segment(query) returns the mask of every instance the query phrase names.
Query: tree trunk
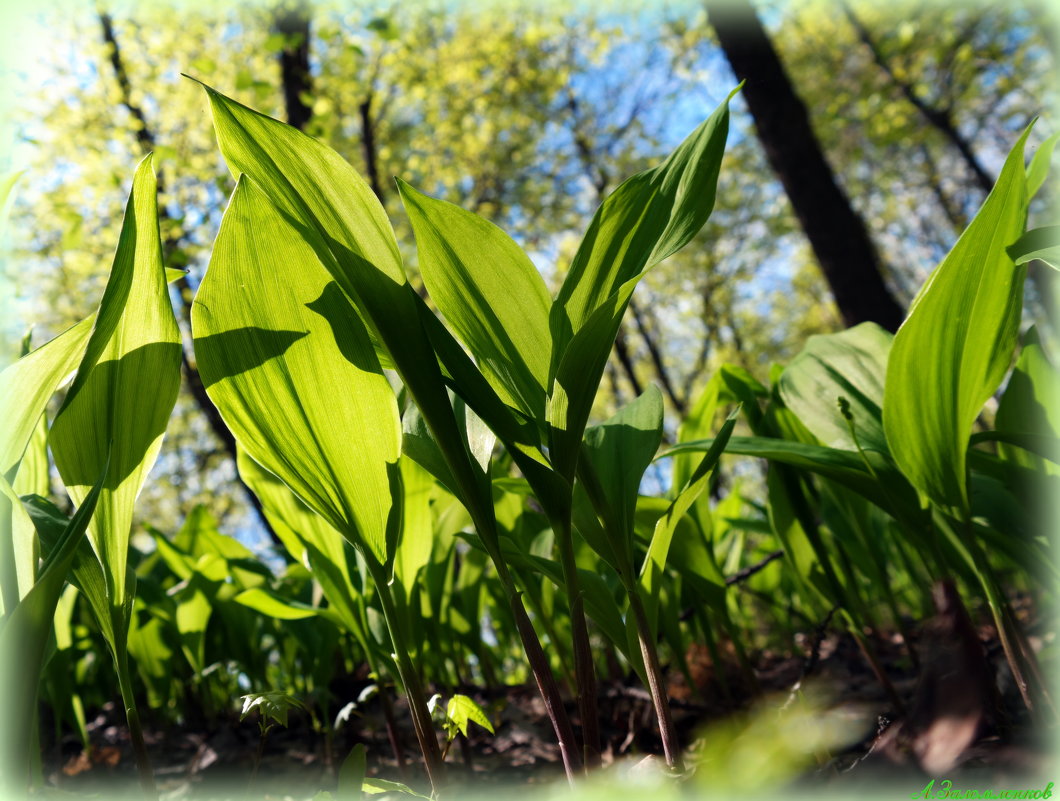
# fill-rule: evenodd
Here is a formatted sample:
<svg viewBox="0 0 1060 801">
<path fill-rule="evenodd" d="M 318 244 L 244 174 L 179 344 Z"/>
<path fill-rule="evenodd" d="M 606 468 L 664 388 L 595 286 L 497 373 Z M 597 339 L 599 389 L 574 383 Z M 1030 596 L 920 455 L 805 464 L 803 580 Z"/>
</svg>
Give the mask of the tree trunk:
<svg viewBox="0 0 1060 801">
<path fill-rule="evenodd" d="M 894 332 L 905 317 L 902 309 L 888 289 L 881 274 L 879 257 L 864 223 L 839 186 L 811 128 L 806 108 L 798 97 L 770 41 L 748 0 L 708 0 L 707 7 L 718 41 L 737 78 L 746 82 L 742 92 L 755 122 L 757 133 L 771 166 L 781 182 L 813 250 L 845 323 L 849 326 L 870 320 Z"/>
<path fill-rule="evenodd" d="M 275 19 L 275 30 L 287 38 L 285 46 L 279 53 L 282 88 L 288 124 L 303 131 L 312 116 L 312 108 L 306 101 L 312 88 L 309 59 L 310 25 L 309 11 L 304 2 L 278 8 Z"/>
</svg>

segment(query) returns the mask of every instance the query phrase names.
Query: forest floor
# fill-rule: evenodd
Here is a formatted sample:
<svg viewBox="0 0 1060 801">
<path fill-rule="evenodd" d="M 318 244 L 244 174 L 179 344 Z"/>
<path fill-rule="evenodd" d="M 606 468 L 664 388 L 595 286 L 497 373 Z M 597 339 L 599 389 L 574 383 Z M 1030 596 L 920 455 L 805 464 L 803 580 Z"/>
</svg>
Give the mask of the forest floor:
<svg viewBox="0 0 1060 801">
<path fill-rule="evenodd" d="M 915 798 L 933 777 L 976 792 L 1041 789 L 1060 776 L 1060 764 L 1046 727 L 1034 723 L 1020 697 L 993 629 L 985 624 L 961 636 L 944 616 L 938 615 L 915 629 L 913 640 L 921 668 L 914 667 L 903 639 L 898 634 L 874 639 L 879 661 L 904 709 L 900 713 L 850 634 L 812 632 L 796 637 L 797 653 L 759 653 L 754 661 L 757 693 L 741 681 L 735 660 L 726 666 L 727 688 L 703 648 L 692 647 L 687 655 L 694 687 L 676 669 L 670 672 L 671 709 L 683 742 L 693 747 L 711 732 L 710 725 L 749 708 L 756 699 L 771 698 L 777 707 L 793 697 L 797 687 L 815 687 L 827 693 L 829 708 L 849 711 L 853 734 L 843 749 L 819 754 L 794 785 L 819 797 L 822 791 L 835 790 L 843 797 Z M 415 762 L 415 738 L 402 700 L 394 705 L 407 765 L 398 765 L 378 702 L 363 703 L 330 743 L 310 728 L 307 717 L 292 711 L 289 728 L 271 730 L 255 775 L 259 736 L 255 722 L 233 720 L 212 729 L 147 730 L 146 735 L 162 799 L 311 799 L 320 790 L 335 791 L 338 766 L 355 743 L 367 745 L 368 775 L 424 787 L 422 767 Z M 502 789 L 561 783 L 563 776 L 557 747 L 542 703 L 534 687 L 515 686 L 493 691 L 461 687 L 487 710 L 496 725 L 496 735 L 471 725 L 468 741 L 459 736 L 448 754 L 449 781 L 496 796 Z M 62 791 L 113 798 L 118 787 L 135 788 L 135 769 L 120 711 L 110 707 L 90 722 L 93 755 L 82 753 L 79 740 L 70 736 L 44 754 L 46 783 Z M 619 681 L 600 679 L 599 703 L 604 766 L 662 753 L 648 693 L 633 676 Z M 1019 610 L 1032 648 L 1055 647 L 1055 623 L 1034 620 L 1026 604 Z M 577 723 L 573 699 L 567 707 Z M 883 787 L 895 789 L 877 797 Z"/>
</svg>

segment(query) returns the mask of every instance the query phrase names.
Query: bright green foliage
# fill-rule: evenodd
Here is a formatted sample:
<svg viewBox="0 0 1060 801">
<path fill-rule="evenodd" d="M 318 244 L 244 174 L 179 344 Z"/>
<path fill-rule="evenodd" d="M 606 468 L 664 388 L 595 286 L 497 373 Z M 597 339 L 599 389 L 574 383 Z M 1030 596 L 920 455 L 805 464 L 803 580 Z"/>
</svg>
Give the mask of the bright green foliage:
<svg viewBox="0 0 1060 801">
<path fill-rule="evenodd" d="M 1037 259 L 1044 262 L 1054 269 L 1060 270 L 1060 226 L 1054 226 L 1036 228 L 1028 231 L 1008 248 L 1008 253 L 1017 266 Z"/>
<path fill-rule="evenodd" d="M 883 430 L 881 412 L 888 354 L 893 336 L 874 323 L 864 323 L 839 333 L 810 337 L 803 351 L 787 365 L 779 381 L 779 391 L 784 403 L 824 445 L 854 451 L 859 447 L 884 453 L 888 452 Z M 836 404 L 841 397 L 845 399 L 853 416 L 854 436 Z"/>
<path fill-rule="evenodd" d="M 562 476 L 573 477 L 581 438 L 603 370 L 634 288 L 647 270 L 688 243 L 710 215 L 728 131 L 730 97 L 659 166 L 630 178 L 615 190 L 597 210 L 569 269 L 550 313 L 551 347 L 549 418 L 553 464 Z"/>
<path fill-rule="evenodd" d="M 497 226 L 450 203 L 430 198 L 401 181 L 397 184 L 416 236 L 420 273 L 433 301 L 474 355 L 480 368 L 503 400 L 537 421 L 543 421 L 548 377 L 548 354 L 552 352 L 548 323 L 551 300 L 542 278 L 521 248 Z"/>
<path fill-rule="evenodd" d="M 1057 439 L 1060 435 L 1060 372 L 1047 356 L 1036 329 L 1032 328 L 1025 334 L 1021 351 L 998 407 L 994 425 L 998 432 L 1014 435 L 1027 435 L 1046 441 L 1051 438 L 1052 444 L 1043 455 L 1053 462 L 1053 466 L 1020 448 L 1014 448 L 1003 443 L 999 445 L 999 450 L 1008 458 L 1025 465 L 1056 473 L 1060 452 L 1057 446 Z"/>
<path fill-rule="evenodd" d="M 162 262 L 157 217 L 155 176 L 149 157 L 138 168 L 107 288 L 76 376 L 51 429 L 50 442 L 56 465 L 72 498 L 81 503 L 109 459 L 110 469 L 88 534 L 105 571 L 111 602 L 116 609 L 127 603 L 126 564 L 134 502 L 157 456 L 166 424 L 173 408 L 180 379 L 180 336 L 170 303 Z"/>
<path fill-rule="evenodd" d="M 24 597 L 12 608 L 6 609 L 0 625 L 0 703 L 8 720 L 0 736 L 0 787 L 5 791 L 21 792 L 19 777 L 27 775 L 31 759 L 30 752 L 37 744 L 32 736 L 39 682 L 57 604 L 102 491 L 108 465 L 104 462 L 104 470 L 95 486 L 91 488 L 73 518 L 62 528 L 55 544 L 41 566 L 40 575 Z M 21 504 L 5 479 L 0 476 L 1 514 L 5 506 Z"/>
<path fill-rule="evenodd" d="M 649 620 L 654 625 L 661 584 L 663 580 L 666 562 L 677 527 L 696 501 L 703 495 L 728 443 L 735 426 L 739 407 L 729 417 L 686 483 L 657 522 L 640 573 L 640 585 L 646 600 Z"/>
<path fill-rule="evenodd" d="M 57 389 L 81 361 L 94 324 L 94 316 L 84 320 L 6 368 L 0 375 L 0 412 L 5 423 L 0 432 L 0 468 L 9 481 L 13 480 L 15 471 L 34 429 L 48 402 Z"/>
<path fill-rule="evenodd" d="M 590 427 L 585 433 L 583 454 L 595 475 L 595 481 L 586 488 L 602 521 L 607 545 L 598 551 L 618 572 L 625 582 L 633 582 L 633 545 L 634 515 L 642 476 L 655 456 L 662 439 L 663 407 L 661 392 L 653 385 L 641 396 L 621 409 L 611 418 L 599 426 Z"/>
<path fill-rule="evenodd" d="M 479 705 L 472 699 L 465 695 L 455 693 L 449 700 L 446 706 L 446 719 L 452 722 L 463 736 L 467 736 L 467 729 L 469 722 L 474 722 L 487 730 L 491 733 L 495 733 L 492 723 Z"/>
<path fill-rule="evenodd" d="M 521 644 L 549 705 L 552 671 L 563 674 L 582 700 L 595 697 L 593 670 L 633 668 L 649 686 L 665 743 L 669 726 L 663 665 L 693 681 L 684 657 L 690 642 L 705 642 L 724 695 L 737 688 L 726 653 L 731 643 L 748 687 L 754 684 L 747 651 L 763 643 L 788 645 L 795 630 L 817 624 L 831 607 L 871 658 L 873 631 L 927 608 L 932 579 L 953 573 L 963 588 L 981 586 L 1000 630 L 1013 637 L 998 574 L 1020 589 L 1054 585 L 1057 568 L 1025 501 L 1055 475 L 1057 373 L 1034 337 L 1028 337 L 991 430 L 970 438 L 971 423 L 1007 371 L 1019 322 L 1024 262 L 1056 246 L 1052 225 L 1024 234 L 1028 200 L 1043 182 L 1055 139 L 1048 139 L 1024 175 L 1021 139 L 983 211 L 925 287 L 896 341 L 872 324 L 811 339 L 786 368 L 775 364 L 767 387 L 749 372 L 777 353 L 791 352 L 790 334 L 757 329 L 751 345 L 726 345 L 743 362 L 718 368 L 677 430 L 677 445 L 658 455 L 665 430 L 663 395 L 654 385 L 601 424 L 586 428 L 595 403 L 611 404 L 599 384 L 637 282 L 659 294 L 696 287 L 712 343 L 749 330 L 730 277 L 757 270 L 766 247 L 732 251 L 770 199 L 747 180 L 719 183 L 731 96 L 665 161 L 607 192 L 613 175 L 644 167 L 652 147 L 594 164 L 615 128 L 581 121 L 576 132 L 599 209 L 579 247 L 544 224 L 527 242 L 555 246 L 557 271 L 542 277 L 518 243 L 478 214 L 532 225 L 548 188 L 513 196 L 491 164 L 508 143 L 512 162 L 525 157 L 547 112 L 514 112 L 526 128 L 494 138 L 477 98 L 452 98 L 455 111 L 441 113 L 423 71 L 431 58 L 409 49 L 398 13 L 372 20 L 357 43 L 323 29 L 317 36 L 350 59 L 373 60 L 375 78 L 335 88 L 334 64 L 323 62 L 309 132 L 327 132 L 330 146 L 208 89 L 219 146 L 237 182 L 191 315 L 196 357 L 204 383 L 241 448 L 237 462 L 287 553 L 283 566 L 267 565 L 198 508 L 174 537 L 152 527 L 153 551 L 128 550 L 131 494 L 116 499 L 127 525 L 92 528 L 96 546 L 62 550 L 72 523 L 44 498 L 4 495 L 0 517 L 24 527 L 0 562 L 6 612 L 36 597 L 37 544 L 22 512 L 28 509 L 44 556 L 40 581 L 59 592 L 48 562 L 65 553 L 72 590 L 57 611 L 57 654 L 42 670 L 49 698 L 71 667 L 88 706 L 114 695 L 110 674 L 83 670 L 105 640 L 114 654 L 131 728 L 136 718 L 124 636 L 147 697 L 171 723 L 191 698 L 212 723 L 225 718 L 245 676 L 252 684 L 241 717 L 259 707 L 262 731 L 285 720 L 295 695 L 326 737 L 354 705 L 334 717 L 333 672 L 364 664 L 384 701 L 388 675 L 401 679 L 424 754 L 438 750 L 422 686 L 522 681 Z M 45 405 L 77 363 L 82 365 L 50 435 L 64 480 L 84 491 L 79 469 L 99 458 L 99 435 L 113 440 L 137 490 L 157 451 L 156 429 L 174 377 L 179 345 L 161 268 L 149 164 L 138 171 L 113 274 L 98 315 L 15 364 L 0 380 L 0 411 L 16 421 L 0 466 L 19 492 L 48 494 Z M 376 158 L 435 195 L 461 199 L 462 209 L 410 187 L 367 184 L 339 154 L 360 152 L 340 122 L 352 108 L 385 117 Z M 817 710 L 801 703 L 784 714 L 774 739 L 748 725 L 782 769 L 755 777 L 763 782 L 801 764 L 806 750 L 791 745 Z M 731 763 L 748 775 L 755 760 L 736 725 L 694 757 L 700 770 Z M 491 101 L 524 69 L 534 34 L 496 21 L 516 52 L 483 86 Z M 365 778 L 368 754 L 360 745 L 342 765 L 338 793 L 414 792 L 403 785 Z M 421 116 L 382 111 L 379 71 L 403 75 L 424 103 Z M 449 744 L 474 721 L 492 730 L 489 716 L 466 696 L 454 695 L 443 714 Z M 429 302 L 409 283 L 401 255 L 412 241 L 399 214 L 397 240 L 386 215 L 405 205 Z M 162 379 L 120 367 L 152 344 L 163 344 Z M 468 148 L 433 168 L 419 127 L 437 124 L 440 151 Z M 649 498 L 652 459 L 673 458 L 672 484 Z M 636 308 L 638 329 L 658 332 L 665 309 L 648 298 Z M 246 68 L 232 84 L 267 106 L 267 85 Z M 527 77 L 539 98 L 551 102 L 566 75 Z M 716 472 L 741 457 L 769 463 L 764 479 L 745 463 L 715 483 Z M 424 41 L 439 13 L 415 19 L 409 41 Z M 605 650 L 582 648 L 583 609 Z M 145 426 L 138 458 L 122 425 L 131 419 Z M 891 113 L 874 117 L 873 136 L 907 124 Z M 799 332 L 828 329 L 824 313 L 798 322 Z M 716 193 L 720 213 L 695 247 L 686 247 L 712 214 Z M 786 562 L 748 571 L 780 545 Z M 552 718 L 561 742 L 576 751 L 578 743 Z M 475 38 L 470 27 L 446 35 L 448 43 Z M 193 69 L 218 74 L 219 64 L 201 58 Z M 778 298 L 774 317 L 802 302 Z M 753 164 L 744 138 L 734 159 Z M 406 173 L 397 148 L 415 150 Z M 735 436 L 738 415 L 753 436 Z M 177 264 L 193 252 L 172 246 Z M 32 626 L 38 645 L 48 622 Z"/>
<path fill-rule="evenodd" d="M 269 691 L 250 694 L 242 696 L 243 705 L 240 714 L 240 721 L 244 720 L 256 710 L 259 715 L 259 725 L 264 733 L 276 725 L 287 728 L 289 711 L 293 709 L 304 709 L 304 704 L 296 698 L 287 693 L 280 691 Z"/>
<path fill-rule="evenodd" d="M 978 214 L 917 295 L 894 341 L 888 364 L 883 410 L 884 431 L 896 463 L 924 497 L 942 505 L 967 510 L 966 452 L 973 423 L 1010 366 L 1018 332 L 1026 267 L 1014 265 L 1006 249 L 1022 235 L 1026 221 L 1028 194 L 1022 152 L 1030 129 L 1026 130 L 1010 152 L 995 187 Z"/>
<path fill-rule="evenodd" d="M 218 236 L 210 266 L 200 288 L 192 316 L 196 350 L 204 385 L 249 456 L 290 485 L 316 512 L 381 563 L 394 556 L 387 546 L 387 522 L 391 511 L 389 471 L 400 454 L 400 434 L 396 399 L 378 364 L 363 324 L 307 245 L 248 177 L 240 180 Z"/>
</svg>

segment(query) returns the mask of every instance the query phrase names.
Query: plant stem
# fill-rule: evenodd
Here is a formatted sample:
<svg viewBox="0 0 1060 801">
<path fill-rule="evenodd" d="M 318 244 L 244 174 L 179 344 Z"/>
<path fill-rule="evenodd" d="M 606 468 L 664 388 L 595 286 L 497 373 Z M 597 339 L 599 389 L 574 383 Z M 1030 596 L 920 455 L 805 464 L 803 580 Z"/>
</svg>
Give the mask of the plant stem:
<svg viewBox="0 0 1060 801">
<path fill-rule="evenodd" d="M 376 590 L 383 608 L 384 617 L 392 642 L 399 675 L 407 696 L 418 741 L 424 757 L 426 769 L 434 794 L 444 785 L 444 767 L 427 704 L 427 700 L 418 674 L 409 657 L 409 651 L 400 624 L 396 608 L 383 566 L 371 554 L 365 554 L 364 560 L 376 586 Z"/>
<path fill-rule="evenodd" d="M 571 522 L 569 517 L 565 520 L 556 520 L 552 523 L 559 549 L 561 565 L 567 592 L 571 622 L 576 681 L 583 742 L 583 756 L 586 768 L 598 767 L 600 763 L 600 740 L 597 705 L 597 684 L 584 610 L 584 600 L 580 591 L 574 552 Z"/>
<path fill-rule="evenodd" d="M 113 655 L 119 684 L 119 688 L 125 710 L 131 741 L 137 765 L 141 788 L 148 797 L 157 799 L 158 795 L 137 709 L 130 676 L 127 651 L 122 642 Z"/>
<path fill-rule="evenodd" d="M 630 587 L 628 594 L 635 621 L 650 692 L 658 720 L 665 758 L 669 767 L 673 770 L 683 772 L 684 768 L 679 745 L 673 724 L 667 697 L 663 688 L 661 669 L 650 625 L 639 594 L 639 586 Z"/>
<path fill-rule="evenodd" d="M 581 764 L 576 751 L 576 740 L 553 674 L 543 648 L 523 605 L 521 597 L 503 561 L 496 561 L 496 566 L 500 580 L 508 599 L 522 643 L 557 738 L 564 767 L 568 781 L 572 784 Z"/>
<path fill-rule="evenodd" d="M 378 690 L 386 727 L 388 738 L 397 763 L 400 775 L 404 777 L 406 770 L 406 761 L 397 726 L 390 696 L 390 690 L 382 680 L 381 676 L 377 673 Z"/>
<path fill-rule="evenodd" d="M 260 731 L 259 742 L 256 751 L 252 769 L 245 792 L 245 796 L 249 798 L 252 789 L 256 779 L 264 752 L 269 727 L 262 725 Z"/>
</svg>

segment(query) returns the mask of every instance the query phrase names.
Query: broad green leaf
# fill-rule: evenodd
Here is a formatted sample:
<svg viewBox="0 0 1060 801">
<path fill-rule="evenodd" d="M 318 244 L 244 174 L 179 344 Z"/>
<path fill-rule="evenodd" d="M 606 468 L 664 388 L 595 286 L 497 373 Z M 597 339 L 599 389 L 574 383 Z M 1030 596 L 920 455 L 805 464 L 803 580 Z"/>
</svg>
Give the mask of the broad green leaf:
<svg viewBox="0 0 1060 801">
<path fill-rule="evenodd" d="M 1015 266 L 1005 250 L 1023 234 L 1027 211 L 1028 193 L 1022 153 L 1029 127 L 1008 155 L 999 178 L 977 215 L 919 292 L 893 342 L 886 377 L 883 418 L 887 441 L 895 461 L 922 495 L 941 505 L 967 510 L 966 453 L 971 426 L 1009 368 L 1018 333 L 1026 266 Z"/>
<path fill-rule="evenodd" d="M 603 203 L 595 214 L 569 269 L 551 312 L 553 347 L 552 368 L 556 368 L 570 340 L 599 308 L 628 281 L 683 247 L 699 231 L 713 209 L 717 181 L 728 131 L 729 113 L 728 104 L 735 91 L 660 165 L 627 179 Z"/>
<path fill-rule="evenodd" d="M 1026 170 L 1029 197 L 1033 198 L 1044 183 L 1048 175 L 1055 146 L 1060 139 L 1060 133 L 1049 135 L 1039 146 L 1031 160 Z"/>
<path fill-rule="evenodd" d="M 881 411 L 888 353 L 893 339 L 891 334 L 874 323 L 867 322 L 835 334 L 810 336 L 803 350 L 787 365 L 778 382 L 779 392 L 784 403 L 822 444 L 846 450 L 864 449 L 887 453 L 887 443 L 883 431 Z M 840 396 L 848 402 L 857 439 L 856 445 L 846 420 L 836 404 Z"/>
<path fill-rule="evenodd" d="M 656 524 L 646 557 L 640 572 L 640 586 L 649 622 L 654 628 L 657 618 L 657 606 L 662 577 L 674 534 L 679 522 L 707 488 L 711 474 L 718 463 L 735 426 L 739 408 L 731 413 L 706 453 L 690 477 L 688 483 L 683 487 Z"/>
<path fill-rule="evenodd" d="M 611 348 L 632 293 L 647 270 L 688 243 L 705 222 L 713 208 L 715 192 L 728 129 L 730 95 L 660 166 L 633 176 L 617 188 L 598 209 L 573 260 L 550 313 L 551 351 L 548 413 L 552 462 L 562 477 L 573 480 L 582 434 Z"/>
<path fill-rule="evenodd" d="M 217 590 L 211 580 L 196 571 L 177 597 L 175 623 L 180 636 L 182 648 L 189 663 L 196 673 L 201 673 L 205 666 L 205 633 L 214 609 L 213 601 Z"/>
<path fill-rule="evenodd" d="M 34 526 L 22 504 L 15 504 L 11 510 L 11 544 L 17 581 L 18 598 L 24 597 L 36 579 L 39 556 L 39 544 Z M 42 414 L 20 462 L 12 487 L 18 496 L 35 495 L 46 495 L 50 492 L 49 463 L 47 448 L 47 416 Z M 6 569 L 0 572 L 0 582 L 6 577 Z M 5 585 L 3 592 L 7 595 L 8 589 Z"/>
<path fill-rule="evenodd" d="M 434 482 L 428 472 L 411 459 L 403 458 L 399 464 L 402 474 L 402 482 L 404 494 L 401 541 L 395 561 L 395 575 L 408 593 L 412 590 L 421 569 L 429 563 L 433 548 L 433 523 L 430 503 Z"/>
<path fill-rule="evenodd" d="M 361 321 L 303 239 L 246 175 L 236 188 L 217 237 L 211 262 L 197 294 L 192 312 L 192 325 L 200 373 L 209 395 L 241 445 L 254 460 L 284 481 L 310 507 L 381 563 L 387 561 L 386 532 L 391 509 L 389 469 L 396 464 L 401 447 L 396 398 L 376 359 Z"/>
<path fill-rule="evenodd" d="M 596 391 L 628 303 L 641 276 L 639 275 L 620 287 L 618 292 L 596 309 L 591 316 L 572 338 L 557 368 L 548 407 L 548 419 L 550 427 L 550 457 L 555 470 L 564 478 L 572 480 L 577 468 L 578 452 Z"/>
<path fill-rule="evenodd" d="M 19 461 L 48 402 L 64 380 L 72 374 L 82 358 L 94 325 L 94 315 L 70 328 L 44 345 L 11 364 L 0 373 L 0 418 L 5 422 L 0 428 L 0 474 L 12 481 Z"/>
<path fill-rule="evenodd" d="M 362 792 L 366 794 L 373 795 L 384 793 L 396 793 L 412 796 L 418 798 L 430 799 L 431 798 L 413 790 L 403 783 L 377 778 L 370 778 L 363 781 L 361 788 Z"/>
<path fill-rule="evenodd" d="M 1048 359 L 1035 329 L 1031 327 L 1025 335 L 1023 347 L 999 404 L 995 419 L 995 426 L 1001 436 L 1021 435 L 1025 438 L 1029 435 L 1040 439 L 1044 448 L 1025 442 L 1014 442 L 1020 449 L 1035 452 L 1057 462 L 1056 438 L 1060 436 L 1060 372 Z M 1005 456 L 1030 467 L 1044 468 L 1040 461 L 1016 449 L 1003 446 L 999 449 Z"/>
<path fill-rule="evenodd" d="M 339 771 L 337 793 L 338 797 L 344 801 L 360 801 L 366 770 L 366 746 L 362 743 L 356 743 L 343 761 Z"/>
<path fill-rule="evenodd" d="M 181 339 L 168 294 L 161 253 L 156 200 L 156 182 L 150 155 L 137 168 L 110 276 L 78 372 L 53 423 L 49 438 L 57 469 L 74 502 L 81 502 L 109 459 L 110 468 L 88 533 L 105 572 L 111 605 L 117 610 L 125 604 L 128 545 L 135 500 L 158 454 L 168 419 L 174 406 L 180 381 Z"/>
<path fill-rule="evenodd" d="M 861 495 L 881 508 L 895 515 L 904 514 L 915 515 L 918 505 L 914 491 L 907 481 L 882 455 L 872 452 L 864 453 L 874 472 L 869 472 L 861 454 L 854 452 L 769 437 L 731 437 L 726 447 L 727 453 L 761 458 L 809 471 L 835 481 Z M 678 444 L 660 453 L 658 459 L 672 454 L 708 451 L 713 444 L 713 439 Z"/>
<path fill-rule="evenodd" d="M 1044 262 L 1054 269 L 1060 270 L 1060 225 L 1040 227 L 1027 231 L 1014 243 L 1007 248 L 1007 253 L 1017 266 L 1037 259 Z"/>
<path fill-rule="evenodd" d="M 663 404 L 661 392 L 652 384 L 641 396 L 625 406 L 603 424 L 586 430 L 583 454 L 595 477 L 595 483 L 586 487 L 614 551 L 623 555 L 623 561 L 631 566 L 635 514 L 641 479 L 656 453 L 662 440 Z M 630 587 L 635 578 L 630 575 L 621 575 L 622 581 Z"/>
<path fill-rule="evenodd" d="M 501 397 L 543 425 L 545 400 L 551 344 L 548 319 L 551 300 L 542 278 L 523 250 L 502 230 L 485 219 L 449 203 L 429 197 L 399 180 L 398 187 L 416 237 L 420 272 L 432 299 L 476 358 L 479 367 Z"/>
<path fill-rule="evenodd" d="M 252 459 L 243 448 L 237 447 L 237 464 L 240 475 L 262 503 L 265 514 L 291 556 L 297 561 L 310 569 L 342 626 L 353 634 L 367 649 L 367 643 L 361 622 L 360 585 L 355 585 L 351 575 L 348 554 L 352 550 L 338 531 L 310 509 L 283 482 Z"/>
<path fill-rule="evenodd" d="M 0 701 L 7 721 L 0 735 L 0 773 L 5 781 L 29 764 L 30 755 L 27 751 L 35 738 L 28 736 L 36 710 L 37 691 L 45 653 L 58 601 L 73 562 L 100 497 L 108 466 L 106 460 L 97 481 L 87 494 L 71 520 L 64 528 L 44 563 L 37 581 L 25 596 L 11 609 L 5 609 L 5 616 L 0 623 Z M 0 475 L 0 513 L 7 512 L 1 507 L 21 503 L 8 482 Z M 0 526 L 7 527 L 8 514 L 1 514 Z M 9 534 L 0 530 L 0 537 Z"/>
<path fill-rule="evenodd" d="M 468 722 L 474 722 L 488 730 L 491 734 L 495 733 L 492 725 L 482 708 L 472 699 L 465 695 L 454 694 L 447 703 L 446 715 L 459 729 L 461 734 L 467 736 Z"/>
<path fill-rule="evenodd" d="M 89 603 L 93 614 L 107 643 L 113 648 L 117 645 L 119 632 L 115 631 L 110 608 L 105 573 L 88 541 L 83 541 L 72 562 L 69 580 L 82 594 Z M 22 500 L 40 539 L 42 552 L 47 555 L 60 546 L 62 534 L 69 524 L 69 520 L 51 501 L 39 496 L 26 496 Z M 132 599 L 126 601 L 131 605 Z"/>
<path fill-rule="evenodd" d="M 241 478 L 260 500 L 267 518 L 292 557 L 301 564 L 305 559 L 306 543 L 312 543 L 318 551 L 337 563 L 340 559 L 345 566 L 345 549 L 343 537 L 334 527 L 304 504 L 292 490 L 277 477 L 266 470 L 249 456 L 243 447 L 237 444 L 237 467 Z"/>
<path fill-rule="evenodd" d="M 423 302 L 407 282 L 392 229 L 382 207 L 363 178 L 333 150 L 292 127 L 254 111 L 204 86 L 210 99 L 219 146 L 233 174 L 248 174 L 276 209 L 276 215 L 285 220 L 311 248 L 368 325 L 370 333 L 384 346 L 396 370 L 422 413 L 450 469 L 462 500 L 476 519 L 476 525 L 491 542 L 495 537 L 487 484 L 468 456 L 463 432 L 455 419 L 435 353 L 423 322 Z"/>
<path fill-rule="evenodd" d="M 317 616 L 321 609 L 284 598 L 274 593 L 258 588 L 253 588 L 240 593 L 231 600 L 268 616 L 281 620 L 298 620 Z"/>
</svg>

